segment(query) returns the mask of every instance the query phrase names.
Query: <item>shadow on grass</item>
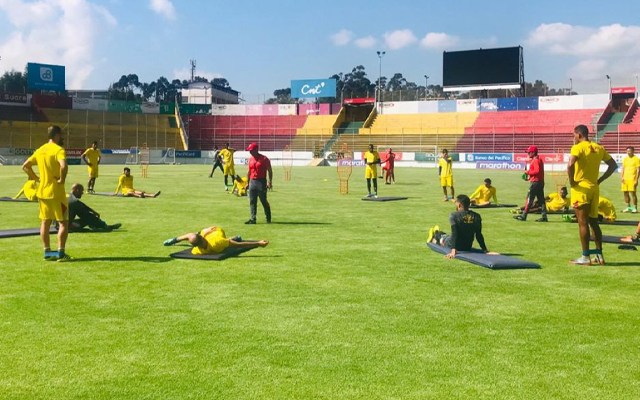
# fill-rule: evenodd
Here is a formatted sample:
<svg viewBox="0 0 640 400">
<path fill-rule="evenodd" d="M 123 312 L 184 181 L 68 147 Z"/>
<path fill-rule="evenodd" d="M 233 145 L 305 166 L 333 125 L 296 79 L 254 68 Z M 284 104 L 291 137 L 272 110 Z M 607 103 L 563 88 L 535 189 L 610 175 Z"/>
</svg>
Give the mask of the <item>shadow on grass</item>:
<svg viewBox="0 0 640 400">
<path fill-rule="evenodd" d="M 99 257 L 77 258 L 73 261 L 83 261 L 87 262 L 96 261 L 119 262 L 136 261 L 151 263 L 160 263 L 169 262 L 173 258 L 167 257 L 138 256 L 140 257 Z"/>
<path fill-rule="evenodd" d="M 611 262 L 607 261 L 604 267 L 640 267 L 640 263 L 636 262 Z"/>
<path fill-rule="evenodd" d="M 272 224 L 270 225 L 332 225 L 331 223 L 323 222 L 315 222 L 295 221 L 275 221 L 270 223 Z"/>
</svg>

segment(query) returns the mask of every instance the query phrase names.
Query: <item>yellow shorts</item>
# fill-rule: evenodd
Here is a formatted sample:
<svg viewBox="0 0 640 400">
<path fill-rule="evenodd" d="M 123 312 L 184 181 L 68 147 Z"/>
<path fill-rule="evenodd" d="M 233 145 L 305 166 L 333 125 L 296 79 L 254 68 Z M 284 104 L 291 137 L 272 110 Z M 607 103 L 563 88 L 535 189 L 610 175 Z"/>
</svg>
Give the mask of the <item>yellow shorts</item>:
<svg viewBox="0 0 640 400">
<path fill-rule="evenodd" d="M 235 175 L 235 169 L 234 165 L 224 165 L 223 170 L 223 175 L 231 176 Z"/>
<path fill-rule="evenodd" d="M 203 237 L 204 245 L 195 247 L 192 250 L 192 254 L 197 255 L 212 254 L 216 254 L 220 253 L 229 247 L 229 239 L 225 238 L 225 231 L 219 228 L 216 232 L 210 234 L 205 239 L 200 231 L 199 235 Z"/>
<path fill-rule="evenodd" d="M 449 177 L 442 177 L 440 178 L 441 186 L 444 187 L 453 187 L 453 177 L 451 176 L 447 176 Z"/>
<path fill-rule="evenodd" d="M 39 199 L 39 207 L 40 211 L 39 216 L 41 220 L 45 220 L 66 221 L 69 219 L 68 204 L 66 197 L 64 200 L 52 199 Z"/>
<path fill-rule="evenodd" d="M 90 178 L 97 178 L 98 176 L 98 169 L 100 169 L 96 166 L 97 167 L 88 167 L 88 171 Z"/>
<path fill-rule="evenodd" d="M 134 195 L 130 193 L 132 192 L 135 192 L 135 189 L 131 188 L 122 188 L 122 195 L 125 196 L 132 196 Z"/>
<path fill-rule="evenodd" d="M 574 186 L 571 187 L 571 203 L 575 209 L 576 208 L 586 205 L 589 212 L 589 218 L 598 218 L 599 189 L 599 186 L 590 184 L 583 181 Z"/>
<path fill-rule="evenodd" d="M 622 184 L 621 190 L 624 192 L 635 192 L 637 189 L 637 185 L 636 185 L 634 180 L 625 180 Z"/>
<path fill-rule="evenodd" d="M 365 178 L 368 179 L 377 179 L 377 166 L 375 165 L 371 166 L 367 165 L 365 167 Z"/>
</svg>

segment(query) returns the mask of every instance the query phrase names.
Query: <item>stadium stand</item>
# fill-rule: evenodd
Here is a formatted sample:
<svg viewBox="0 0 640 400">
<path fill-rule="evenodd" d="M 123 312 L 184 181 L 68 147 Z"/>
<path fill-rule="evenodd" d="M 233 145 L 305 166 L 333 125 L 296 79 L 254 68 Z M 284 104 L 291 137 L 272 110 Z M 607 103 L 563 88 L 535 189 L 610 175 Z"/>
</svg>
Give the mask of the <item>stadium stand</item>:
<svg viewBox="0 0 640 400">
<path fill-rule="evenodd" d="M 297 130 L 298 135 L 333 135 L 335 129 L 337 129 L 340 125 L 341 121 L 339 121 L 341 115 L 309 115 L 307 118 L 303 126 Z"/>
<path fill-rule="evenodd" d="M 447 113 L 415 114 L 395 114 L 391 115 L 383 114 L 378 114 L 369 128 L 362 128 L 359 134 L 370 134 L 374 135 L 385 134 L 405 134 L 409 135 L 418 134 L 461 134 L 465 132 L 465 128 L 471 126 L 478 117 L 479 112 L 449 112 Z"/>
</svg>

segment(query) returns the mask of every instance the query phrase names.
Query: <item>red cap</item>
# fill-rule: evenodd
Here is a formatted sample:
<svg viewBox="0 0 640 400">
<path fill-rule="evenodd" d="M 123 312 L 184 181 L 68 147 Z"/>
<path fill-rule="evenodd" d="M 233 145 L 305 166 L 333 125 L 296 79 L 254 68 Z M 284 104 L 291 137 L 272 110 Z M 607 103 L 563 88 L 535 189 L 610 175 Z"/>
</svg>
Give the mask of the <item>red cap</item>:
<svg viewBox="0 0 640 400">
<path fill-rule="evenodd" d="M 250 151 L 257 148 L 258 147 L 257 143 L 252 143 L 245 149 L 248 151 Z"/>
<path fill-rule="evenodd" d="M 538 147 L 533 145 L 529 147 L 526 151 L 527 153 L 532 152 L 536 152 L 537 154 L 538 150 Z"/>
</svg>

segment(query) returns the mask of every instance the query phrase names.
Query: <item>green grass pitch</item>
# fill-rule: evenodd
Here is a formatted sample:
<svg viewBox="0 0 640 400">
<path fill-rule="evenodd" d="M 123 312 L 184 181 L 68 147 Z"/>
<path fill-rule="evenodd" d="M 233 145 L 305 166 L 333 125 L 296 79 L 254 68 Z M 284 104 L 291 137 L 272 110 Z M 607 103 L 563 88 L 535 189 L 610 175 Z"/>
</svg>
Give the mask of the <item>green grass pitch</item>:
<svg viewBox="0 0 640 400">
<path fill-rule="evenodd" d="M 353 170 L 349 195 L 339 195 L 336 170 L 328 167 L 294 168 L 292 181 L 283 183 L 281 167 L 275 168 L 274 192 L 269 193 L 274 223 L 267 226 L 259 204 L 258 225 L 243 225 L 249 216 L 248 201 L 223 192 L 222 176 L 207 177 L 210 166 L 150 166 L 148 179 L 141 179 L 139 167 L 132 168 L 136 188 L 163 193 L 158 199 L 130 199 L 87 196 L 83 199 L 110 223 L 122 222 L 122 229 L 112 233 L 71 234 L 66 249 L 77 261 L 69 263 L 44 262 L 38 237 L 0 239 L 0 399 L 568 399 L 640 399 L 640 259 L 638 252 L 618 250 L 616 245 L 605 244 L 606 267 L 573 267 L 566 262 L 580 255 L 577 227 L 551 215 L 549 224 L 514 221 L 505 209 L 481 210 L 488 249 L 540 262 L 542 270 L 494 271 L 439 256 L 424 245 L 429 226 L 446 224 L 454 203 L 443 203 L 435 169 L 397 169 L 397 185 L 380 185 L 380 196 L 409 196 L 407 201 L 378 203 L 359 200 L 366 193 L 363 168 Z M 214 224 L 224 227 L 228 234 L 250 239 L 270 239 L 271 245 L 222 262 L 170 259 L 167 255 L 184 247 L 163 248 L 164 239 Z M 456 192 L 469 194 L 487 177 L 492 177 L 502 203 L 522 203 L 527 187 L 517 172 L 462 170 L 455 170 Z M 38 227 L 37 204 L 0 203 L 0 229 Z M 0 167 L 0 196 L 12 196 L 26 179 L 19 167 Z M 114 191 L 122 166 L 102 166 L 97 191 Z M 602 193 L 622 207 L 618 175 L 603 184 Z M 68 183 L 86 183 L 86 167 L 71 166 Z M 603 227 L 604 234 L 625 235 L 633 232 L 631 227 Z M 638 219 L 638 215 L 619 214 L 620 218 Z"/>
</svg>

